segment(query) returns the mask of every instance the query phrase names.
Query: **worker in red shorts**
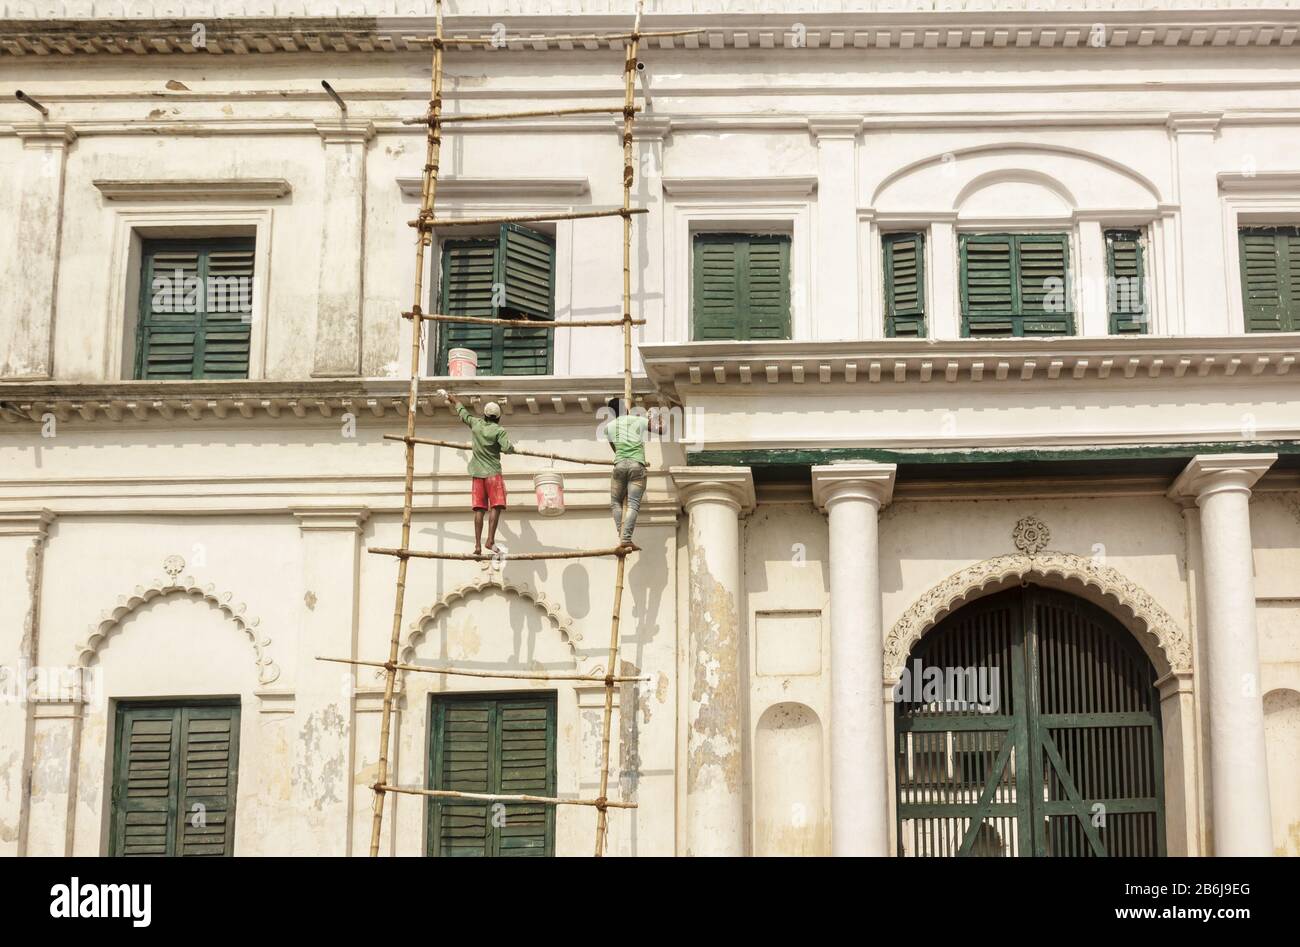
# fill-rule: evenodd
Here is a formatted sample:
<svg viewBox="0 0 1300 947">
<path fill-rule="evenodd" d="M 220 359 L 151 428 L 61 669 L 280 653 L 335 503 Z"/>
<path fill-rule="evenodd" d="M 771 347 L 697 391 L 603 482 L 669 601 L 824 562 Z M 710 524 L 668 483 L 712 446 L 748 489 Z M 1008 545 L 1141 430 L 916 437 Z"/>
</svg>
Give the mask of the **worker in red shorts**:
<svg viewBox="0 0 1300 947">
<path fill-rule="evenodd" d="M 472 505 L 474 512 L 475 543 L 474 555 L 482 555 L 482 533 L 484 513 L 488 512 L 488 549 L 494 554 L 501 552 L 494 543 L 500 513 L 506 506 L 507 501 L 500 460 L 501 452 L 512 453 L 514 449 L 504 428 L 499 424 L 501 409 L 497 403 L 489 401 L 483 406 L 483 418 L 474 417 L 456 395 L 440 389 L 439 393 L 455 406 L 459 418 L 470 428 L 472 441 L 471 459 L 468 464 L 468 471 L 472 479 Z"/>
</svg>

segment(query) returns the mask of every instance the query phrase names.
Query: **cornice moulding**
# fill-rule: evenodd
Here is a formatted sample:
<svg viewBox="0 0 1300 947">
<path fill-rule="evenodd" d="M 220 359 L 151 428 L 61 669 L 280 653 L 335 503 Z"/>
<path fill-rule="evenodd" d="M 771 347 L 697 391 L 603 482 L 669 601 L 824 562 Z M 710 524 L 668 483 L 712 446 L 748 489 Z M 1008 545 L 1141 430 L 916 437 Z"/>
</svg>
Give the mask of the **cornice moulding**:
<svg viewBox="0 0 1300 947">
<path fill-rule="evenodd" d="M 1220 190 L 1227 192 L 1281 192 L 1292 194 L 1300 192 L 1300 171 L 1258 171 L 1253 173 L 1237 172 L 1220 172 L 1217 176 Z"/>
<path fill-rule="evenodd" d="M 499 178 L 450 176 L 438 179 L 438 199 L 463 199 L 516 200 L 528 198 L 542 198 L 555 199 L 584 197 L 590 193 L 589 179 L 585 177 L 541 178 Z M 423 181 L 422 177 L 401 177 L 396 180 L 404 197 L 421 198 Z"/>
<path fill-rule="evenodd" d="M 818 178 L 814 176 L 719 177 L 663 177 L 662 182 L 665 192 L 674 197 L 686 197 L 699 198 L 747 196 L 776 197 L 807 197 L 817 189 Z"/>
<path fill-rule="evenodd" d="M 284 179 L 191 179 L 131 181 L 98 179 L 91 182 L 103 195 L 105 200 L 146 202 L 191 201 L 220 199 L 273 200 L 287 196 L 291 191 L 291 185 Z"/>
</svg>

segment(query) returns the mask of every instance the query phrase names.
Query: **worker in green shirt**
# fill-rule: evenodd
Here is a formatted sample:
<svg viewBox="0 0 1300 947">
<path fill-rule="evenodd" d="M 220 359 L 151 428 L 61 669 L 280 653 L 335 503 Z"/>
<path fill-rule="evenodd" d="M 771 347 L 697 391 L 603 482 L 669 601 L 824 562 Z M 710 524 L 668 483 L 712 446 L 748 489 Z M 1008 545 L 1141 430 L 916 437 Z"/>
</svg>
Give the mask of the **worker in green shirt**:
<svg viewBox="0 0 1300 947">
<path fill-rule="evenodd" d="M 635 549 L 632 539 L 641 501 L 647 485 L 645 446 L 649 431 L 660 433 L 661 425 L 658 418 L 629 414 L 621 397 L 607 401 L 607 406 L 616 416 L 605 426 L 605 436 L 609 440 L 616 459 L 611 482 L 611 512 L 620 537 L 620 546 Z M 623 509 L 625 500 L 627 509 L 625 518 Z"/>
<path fill-rule="evenodd" d="M 500 424 L 501 409 L 496 402 L 489 401 L 483 406 L 483 418 L 474 417 L 457 396 L 440 389 L 438 393 L 454 406 L 461 421 L 470 428 L 472 447 L 468 470 L 472 480 L 472 501 L 475 536 L 474 555 L 482 555 L 482 533 L 484 514 L 488 512 L 488 530 L 487 547 L 493 553 L 498 553 L 495 538 L 500 513 L 506 506 L 507 501 L 500 460 L 501 453 L 513 453 L 514 448 L 505 430 Z"/>
</svg>

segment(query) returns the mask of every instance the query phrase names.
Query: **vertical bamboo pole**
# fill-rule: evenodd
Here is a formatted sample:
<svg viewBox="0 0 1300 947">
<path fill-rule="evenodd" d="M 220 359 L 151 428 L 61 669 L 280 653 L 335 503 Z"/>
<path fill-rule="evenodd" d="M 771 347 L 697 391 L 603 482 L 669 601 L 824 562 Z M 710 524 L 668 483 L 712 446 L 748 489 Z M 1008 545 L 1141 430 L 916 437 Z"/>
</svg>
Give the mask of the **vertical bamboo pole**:
<svg viewBox="0 0 1300 947">
<path fill-rule="evenodd" d="M 411 325 L 411 354 L 406 431 L 404 498 L 401 532 L 401 549 L 409 550 L 412 518 L 416 442 L 412 440 L 415 436 L 424 320 L 419 315 L 422 311 L 426 249 L 432 242 L 432 235 L 423 225 L 424 220 L 431 219 L 435 201 L 441 148 L 441 124 L 430 120 L 422 188 L 420 224 L 417 228 L 417 242 Z M 409 559 L 403 555 L 398 562 L 398 573 L 388 661 L 386 667 L 377 778 L 373 788 L 374 796 L 370 853 L 372 857 L 379 854 L 386 791 L 379 787 L 387 785 L 395 684 Z M 432 66 L 430 114 L 435 118 L 441 114 L 443 78 L 443 15 L 442 0 L 438 0 L 436 7 L 436 28 Z"/>
<path fill-rule="evenodd" d="M 635 117 L 635 90 L 643 0 L 638 0 L 634 25 L 626 49 L 624 69 L 625 91 L 623 134 L 623 311 L 623 411 L 630 410 L 632 403 L 632 326 L 631 299 L 631 253 L 632 231 L 631 192 L 635 177 L 633 146 L 633 128 Z M 602 738 L 602 761 L 598 799 L 603 803 L 608 793 L 614 678 L 618 671 L 620 620 L 625 575 L 626 555 L 619 555 L 617 566 L 609 650 L 607 659 Z M 598 809 L 595 857 L 603 857 L 608 825 L 607 810 L 602 804 Z M 626 500 L 623 509 L 624 520 L 627 515 Z"/>
</svg>

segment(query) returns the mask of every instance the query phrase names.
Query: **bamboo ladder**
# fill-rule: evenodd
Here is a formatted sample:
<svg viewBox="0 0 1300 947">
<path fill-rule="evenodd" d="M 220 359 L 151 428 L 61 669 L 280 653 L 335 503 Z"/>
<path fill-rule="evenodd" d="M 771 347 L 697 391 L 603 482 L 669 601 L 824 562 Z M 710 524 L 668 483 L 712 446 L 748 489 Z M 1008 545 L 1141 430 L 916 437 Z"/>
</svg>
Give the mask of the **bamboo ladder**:
<svg viewBox="0 0 1300 947">
<path fill-rule="evenodd" d="M 496 37 L 445 37 L 442 0 L 437 0 L 435 36 L 417 41 L 432 46 L 432 87 L 428 113 L 405 123 L 427 125 L 427 146 L 418 219 L 409 222 L 417 231 L 416 262 L 412 308 L 401 315 L 411 322 L 411 360 L 405 436 L 385 435 L 405 445 L 405 471 L 400 548 L 368 547 L 368 553 L 397 557 L 398 567 L 388 660 L 384 662 L 322 657 L 317 660 L 384 669 L 385 679 L 376 781 L 371 788 L 374 793 L 370 855 L 379 855 L 386 794 L 401 793 L 427 797 L 590 807 L 598 811 L 594 855 L 604 856 L 610 809 L 635 809 L 637 804 L 607 799 L 614 685 L 649 679 L 645 677 L 616 674 L 627 549 L 615 548 L 495 556 L 415 550 L 410 547 L 416 446 L 424 445 L 468 449 L 469 445 L 415 436 L 424 322 L 462 322 L 478 324 L 523 325 L 536 329 L 621 326 L 623 339 L 623 404 L 632 405 L 632 327 L 646 322 L 631 316 L 631 245 L 633 216 L 648 210 L 631 206 L 631 190 L 634 180 L 633 135 L 636 107 L 635 75 L 641 38 L 699 34 L 704 30 L 640 32 L 643 0 L 638 0 L 632 32 L 552 37 L 546 39 L 582 42 L 624 43 L 624 103 L 616 107 L 586 107 L 491 114 L 442 115 L 444 55 L 447 45 L 486 46 L 496 43 Z M 604 685 L 604 701 L 599 792 L 595 799 L 564 798 L 453 791 L 394 785 L 389 772 L 395 688 L 398 672 L 419 672 L 487 678 L 590 682 Z M 609 557 L 617 558 L 606 673 L 603 678 L 589 675 L 465 670 L 404 664 L 398 661 L 409 561 L 413 558 L 460 560 L 525 560 Z M 432 245 L 434 228 L 493 223 L 592 219 L 616 216 L 623 218 L 622 315 L 618 320 L 588 320 L 568 323 L 472 317 L 423 312 L 422 305 L 427 248 Z M 482 218 L 435 219 L 434 214 L 444 124 L 593 113 L 622 113 L 623 205 L 616 209 Z M 519 450 L 523 454 L 576 463 L 612 465 L 614 461 Z"/>
</svg>

